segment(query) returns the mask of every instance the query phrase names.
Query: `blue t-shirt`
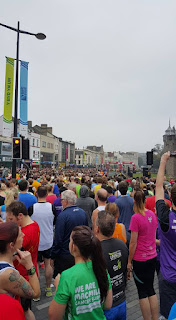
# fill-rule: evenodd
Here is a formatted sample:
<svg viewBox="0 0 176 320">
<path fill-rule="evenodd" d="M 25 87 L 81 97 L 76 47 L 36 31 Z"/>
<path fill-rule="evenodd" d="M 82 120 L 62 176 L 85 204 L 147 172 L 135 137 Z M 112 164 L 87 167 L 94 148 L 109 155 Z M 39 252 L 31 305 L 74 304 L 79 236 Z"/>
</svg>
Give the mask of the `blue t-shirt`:
<svg viewBox="0 0 176 320">
<path fill-rule="evenodd" d="M 168 320 L 175 320 L 176 318 L 176 303 L 173 304 L 175 305 L 173 305 L 169 314 Z"/>
<path fill-rule="evenodd" d="M 63 210 L 62 206 L 61 199 L 59 196 L 53 203 L 54 208 L 55 206 L 56 212 L 57 217 L 61 212 Z"/>
<path fill-rule="evenodd" d="M 18 200 L 24 203 L 27 209 L 34 204 L 37 203 L 37 199 L 33 194 L 29 193 L 19 193 L 19 195 Z"/>
<path fill-rule="evenodd" d="M 6 205 L 2 205 L 1 208 L 1 217 L 4 222 L 6 221 Z"/>
<path fill-rule="evenodd" d="M 60 193 L 59 189 L 56 183 L 54 186 L 53 194 L 54 193 L 57 197 L 61 194 Z"/>
<path fill-rule="evenodd" d="M 129 242 L 130 238 L 129 227 L 132 215 L 134 214 L 133 207 L 133 198 L 132 198 L 128 196 L 122 196 L 115 201 L 119 209 L 120 213 L 118 220 L 118 223 L 123 223 L 125 226 L 127 234 L 127 239 Z"/>
</svg>

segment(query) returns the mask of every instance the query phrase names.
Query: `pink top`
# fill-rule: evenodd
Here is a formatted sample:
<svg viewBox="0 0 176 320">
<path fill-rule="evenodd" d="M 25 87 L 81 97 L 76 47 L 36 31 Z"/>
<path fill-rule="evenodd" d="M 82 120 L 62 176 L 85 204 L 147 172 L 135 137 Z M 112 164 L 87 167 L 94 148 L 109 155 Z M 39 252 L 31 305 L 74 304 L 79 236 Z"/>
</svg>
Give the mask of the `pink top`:
<svg viewBox="0 0 176 320">
<path fill-rule="evenodd" d="M 145 216 L 142 215 L 138 213 L 134 214 L 131 219 L 129 230 L 133 231 L 138 233 L 137 244 L 135 253 L 133 257 L 133 260 L 140 261 L 146 261 L 150 259 L 152 259 L 157 256 L 156 249 L 156 235 L 157 223 L 158 225 L 157 219 L 155 215 L 152 211 L 148 210 L 146 211 L 145 212 Z"/>
<path fill-rule="evenodd" d="M 52 204 L 53 204 L 53 203 L 57 198 L 55 194 L 51 194 L 53 195 L 47 195 L 46 200 L 46 202 L 48 202 Z"/>
</svg>

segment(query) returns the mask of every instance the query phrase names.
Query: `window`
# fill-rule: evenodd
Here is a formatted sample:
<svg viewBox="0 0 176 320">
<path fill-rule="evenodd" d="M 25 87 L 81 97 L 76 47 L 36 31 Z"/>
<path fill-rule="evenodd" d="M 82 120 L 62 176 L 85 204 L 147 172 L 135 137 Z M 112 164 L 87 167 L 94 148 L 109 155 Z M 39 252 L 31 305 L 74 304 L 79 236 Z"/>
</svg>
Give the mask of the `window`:
<svg viewBox="0 0 176 320">
<path fill-rule="evenodd" d="M 35 146 L 35 139 L 33 139 L 33 146 Z"/>
<path fill-rule="evenodd" d="M 38 150 L 38 159 L 40 159 L 40 152 Z"/>
<path fill-rule="evenodd" d="M 82 161 L 78 160 L 78 164 L 82 163 L 80 162 Z"/>
<path fill-rule="evenodd" d="M 37 147 L 39 147 L 39 140 L 37 138 Z"/>
<path fill-rule="evenodd" d="M 46 142 L 44 141 L 42 141 L 42 147 L 46 148 Z"/>
<path fill-rule="evenodd" d="M 51 149 L 53 149 L 53 144 L 51 142 L 50 147 L 51 145 Z"/>
<path fill-rule="evenodd" d="M 33 158 L 35 158 L 35 151 L 33 151 Z"/>
<path fill-rule="evenodd" d="M 50 143 L 47 143 L 47 148 L 50 148 Z"/>
</svg>

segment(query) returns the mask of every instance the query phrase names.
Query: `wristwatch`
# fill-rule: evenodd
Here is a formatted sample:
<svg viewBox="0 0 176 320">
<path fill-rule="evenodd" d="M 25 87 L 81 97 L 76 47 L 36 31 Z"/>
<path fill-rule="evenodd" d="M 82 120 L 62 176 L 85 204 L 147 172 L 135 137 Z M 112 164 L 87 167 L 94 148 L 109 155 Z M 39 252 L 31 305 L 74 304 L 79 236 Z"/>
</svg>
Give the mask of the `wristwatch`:
<svg viewBox="0 0 176 320">
<path fill-rule="evenodd" d="M 28 271 L 27 269 L 27 274 L 30 275 L 36 274 L 35 273 L 36 271 L 35 266 L 32 266 Z"/>
</svg>

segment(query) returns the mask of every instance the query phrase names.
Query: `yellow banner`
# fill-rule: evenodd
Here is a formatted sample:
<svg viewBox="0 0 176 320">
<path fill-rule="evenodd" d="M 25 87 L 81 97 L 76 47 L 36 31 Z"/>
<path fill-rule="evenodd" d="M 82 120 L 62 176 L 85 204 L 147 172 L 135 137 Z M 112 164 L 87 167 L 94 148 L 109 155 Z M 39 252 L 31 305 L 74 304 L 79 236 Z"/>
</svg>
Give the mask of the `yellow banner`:
<svg viewBox="0 0 176 320">
<path fill-rule="evenodd" d="M 85 160 L 85 151 L 83 151 L 83 160 Z"/>
<path fill-rule="evenodd" d="M 3 121 L 6 123 L 12 123 L 12 113 L 13 95 L 13 87 L 14 69 L 14 59 L 12 58 L 6 57 L 6 72 L 5 83 L 5 87 L 4 106 L 4 112 Z"/>
</svg>

